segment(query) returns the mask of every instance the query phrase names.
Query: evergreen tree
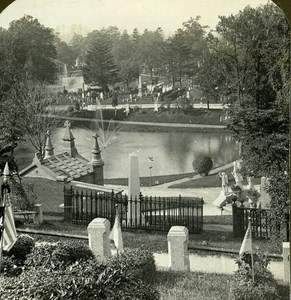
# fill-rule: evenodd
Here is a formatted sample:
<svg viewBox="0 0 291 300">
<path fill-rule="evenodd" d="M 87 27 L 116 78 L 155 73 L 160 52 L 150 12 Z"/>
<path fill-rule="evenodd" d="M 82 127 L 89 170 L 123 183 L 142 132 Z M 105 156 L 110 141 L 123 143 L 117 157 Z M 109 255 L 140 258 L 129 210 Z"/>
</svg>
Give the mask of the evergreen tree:
<svg viewBox="0 0 291 300">
<path fill-rule="evenodd" d="M 111 52 L 111 45 L 107 35 L 97 31 L 95 31 L 88 35 L 89 42 L 85 59 L 84 73 L 85 83 L 92 83 L 101 85 L 104 91 L 108 90 L 108 84 L 113 84 L 117 81 L 118 70 Z"/>
</svg>

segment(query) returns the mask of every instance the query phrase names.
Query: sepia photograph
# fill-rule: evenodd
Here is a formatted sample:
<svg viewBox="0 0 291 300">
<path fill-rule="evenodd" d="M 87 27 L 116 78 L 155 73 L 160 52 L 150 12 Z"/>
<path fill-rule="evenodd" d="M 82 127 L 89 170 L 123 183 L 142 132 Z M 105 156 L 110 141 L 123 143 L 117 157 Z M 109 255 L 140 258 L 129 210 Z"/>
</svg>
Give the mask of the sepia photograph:
<svg viewBox="0 0 291 300">
<path fill-rule="evenodd" d="M 290 299 L 290 183 L 291 15 L 290 0 L 67 0 L 1 0 L 0 9 L 0 300 L 282 300 Z"/>
</svg>

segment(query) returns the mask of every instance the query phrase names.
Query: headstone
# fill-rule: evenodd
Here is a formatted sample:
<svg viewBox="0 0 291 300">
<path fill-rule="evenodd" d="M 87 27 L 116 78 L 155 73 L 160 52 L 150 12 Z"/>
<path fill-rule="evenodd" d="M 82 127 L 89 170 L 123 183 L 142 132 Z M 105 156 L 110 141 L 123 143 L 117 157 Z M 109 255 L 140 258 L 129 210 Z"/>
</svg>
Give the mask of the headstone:
<svg viewBox="0 0 291 300">
<path fill-rule="evenodd" d="M 240 171 L 241 171 L 241 167 L 239 162 L 237 161 L 236 160 L 233 164 L 233 168 L 232 175 L 233 175 L 235 180 L 236 186 L 238 186 L 242 189 L 243 189 L 243 185 L 242 184 L 243 178 Z"/>
<path fill-rule="evenodd" d="M 189 233 L 187 228 L 183 226 L 172 226 L 167 235 L 168 243 L 169 266 L 172 271 L 189 271 L 190 269 L 190 265 L 188 248 L 189 238 Z"/>
<path fill-rule="evenodd" d="M 126 116 L 128 116 L 130 111 L 130 104 L 128 103 L 127 102 L 125 110 Z"/>
<path fill-rule="evenodd" d="M 154 111 L 157 112 L 158 112 L 158 104 L 159 103 L 155 102 L 154 107 Z"/>
<path fill-rule="evenodd" d="M 284 282 L 288 284 L 290 283 L 290 246 L 289 242 L 284 242 L 283 245 L 283 256 L 284 274 Z"/>
<path fill-rule="evenodd" d="M 110 257 L 111 255 L 110 241 L 109 237 L 110 233 L 110 223 L 107 219 L 103 218 L 94 218 L 90 223 L 87 228 L 89 240 L 89 246 L 95 256 L 102 260 L 104 260 Z"/>
<path fill-rule="evenodd" d="M 39 225 L 43 223 L 43 215 L 42 208 L 41 204 L 35 204 L 34 207 L 34 211 L 36 211 L 37 215 L 36 213 L 35 220 L 34 219 L 35 223 Z"/>
<path fill-rule="evenodd" d="M 260 208 L 263 209 L 270 208 L 271 198 L 269 194 L 266 190 L 266 189 L 268 185 L 268 178 L 265 177 L 261 177 L 260 194 L 260 200 L 259 198 L 260 204 Z"/>
<path fill-rule="evenodd" d="M 229 194 L 228 193 L 228 177 L 226 173 L 225 172 L 221 172 L 220 174 L 219 172 L 220 179 L 221 177 L 222 184 L 222 188 L 224 192 L 225 195 Z"/>
<path fill-rule="evenodd" d="M 250 176 L 246 178 L 248 179 L 247 180 L 248 184 L 247 189 L 251 190 L 255 190 L 254 183 L 253 184 L 254 176 Z"/>
<path fill-rule="evenodd" d="M 138 97 L 140 97 L 141 99 L 142 95 L 142 82 L 141 75 L 139 76 L 138 89 Z"/>
<path fill-rule="evenodd" d="M 130 200 L 128 204 L 127 217 L 128 222 L 131 222 L 136 226 L 140 224 L 140 203 L 139 199 L 140 191 L 140 186 L 139 167 L 138 156 L 135 154 L 130 154 L 129 159 L 129 176 L 128 185 L 129 183 L 128 190 L 128 196 Z"/>
</svg>

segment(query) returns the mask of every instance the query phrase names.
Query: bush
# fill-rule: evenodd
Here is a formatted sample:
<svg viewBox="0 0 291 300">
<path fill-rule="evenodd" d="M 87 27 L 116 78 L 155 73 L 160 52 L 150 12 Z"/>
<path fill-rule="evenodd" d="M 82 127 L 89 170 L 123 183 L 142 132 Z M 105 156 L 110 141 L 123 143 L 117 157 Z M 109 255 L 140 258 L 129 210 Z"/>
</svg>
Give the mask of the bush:
<svg viewBox="0 0 291 300">
<path fill-rule="evenodd" d="M 194 170 L 195 170 L 201 175 L 206 175 L 206 177 L 211 169 L 212 169 L 213 165 L 213 161 L 211 157 L 204 155 L 200 155 L 196 157 L 196 158 L 193 162 L 193 166 Z"/>
<path fill-rule="evenodd" d="M 28 255 L 32 252 L 32 250 L 35 246 L 35 244 L 34 239 L 30 236 L 26 234 L 22 234 L 18 236 L 17 240 L 14 245 L 10 250 L 9 252 L 6 252 L 6 255 L 10 256 L 14 256 L 16 260 L 19 260 L 24 261 Z"/>
<path fill-rule="evenodd" d="M 128 250 L 119 256 L 119 264 L 123 265 L 127 269 L 135 276 L 133 277 L 148 283 L 155 281 L 156 275 L 156 268 L 154 259 L 153 255 L 150 251 L 146 250 L 138 249 L 131 249 L 133 250 Z M 114 256 L 108 263 L 109 268 L 117 268 L 117 261 Z"/>
<path fill-rule="evenodd" d="M 235 273 L 233 281 L 231 282 L 230 299 L 237 300 L 266 300 L 281 299 L 278 291 L 277 284 L 272 274 L 267 268 L 269 263 L 269 259 L 265 255 L 255 254 L 254 257 L 254 283 L 252 279 L 251 259 L 249 254 L 244 256 L 242 259 L 237 261 L 239 268 Z"/>
<path fill-rule="evenodd" d="M 136 273 L 132 272 L 134 268 L 131 264 L 136 253 L 128 255 L 121 255 L 118 265 L 115 257 L 106 262 L 99 262 L 94 258 L 72 264 L 63 269 L 50 269 L 45 266 L 32 267 L 18 277 L 14 278 L 8 278 L 2 282 L 0 289 L 0 293 L 3 298 L 7 300 L 18 299 L 52 299 L 56 300 L 61 299 L 76 299 L 85 300 L 90 299 L 111 300 L 128 299 L 145 300 L 149 299 L 154 300 L 158 300 L 159 296 L 158 292 L 150 286 L 135 277 Z M 137 262 L 137 265 L 143 266 L 145 272 L 144 259 L 150 258 L 150 253 L 144 252 L 142 259 Z M 54 248 L 51 253 L 55 252 Z"/>
<path fill-rule="evenodd" d="M 63 242 L 51 243 L 41 243 L 37 244 L 32 253 L 28 256 L 25 265 L 30 268 L 42 266 L 51 269 L 63 269 L 73 264 L 78 261 L 85 261 L 94 258 L 94 256 L 92 252 L 87 245 L 81 242 L 75 241 L 61 241 Z"/>
<path fill-rule="evenodd" d="M 22 272 L 22 267 L 17 265 L 17 263 L 14 259 L 13 261 L 13 257 L 5 256 L 3 256 L 2 259 L 1 272 L 4 276 L 11 277 L 20 275 Z"/>
</svg>

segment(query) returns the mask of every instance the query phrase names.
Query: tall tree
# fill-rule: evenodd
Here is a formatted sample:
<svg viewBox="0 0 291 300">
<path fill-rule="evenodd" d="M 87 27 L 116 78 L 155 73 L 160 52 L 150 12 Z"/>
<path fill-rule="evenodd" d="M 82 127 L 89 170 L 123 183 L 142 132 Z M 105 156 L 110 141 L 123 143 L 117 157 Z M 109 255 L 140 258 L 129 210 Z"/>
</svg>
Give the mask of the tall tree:
<svg viewBox="0 0 291 300">
<path fill-rule="evenodd" d="M 280 61 L 288 59 L 288 25 L 280 10 L 275 6 L 271 4 L 267 4 L 256 9 L 247 7 L 236 15 L 232 15 L 228 17 L 222 16 L 216 28 L 219 37 L 209 36 L 210 47 L 215 51 L 226 58 L 229 69 L 227 84 L 232 87 L 236 87 L 236 98 L 242 105 L 249 106 L 253 106 L 258 109 L 271 107 L 276 98 L 277 92 L 282 86 L 282 71 L 285 72 L 282 68 Z M 284 65 L 286 68 L 290 62 Z"/>
<path fill-rule="evenodd" d="M 54 35 L 52 30 L 40 24 L 37 19 L 30 16 L 24 16 L 23 18 L 11 22 L 8 30 L 8 34 L 11 35 L 13 41 L 11 50 L 13 53 L 17 61 L 17 65 L 22 68 L 31 79 L 52 83 L 56 78 L 56 66 L 53 59 L 56 59 L 56 50 L 54 44 Z"/>
<path fill-rule="evenodd" d="M 104 91 L 108 91 L 108 84 L 114 84 L 116 81 L 118 73 L 118 70 L 113 57 L 111 50 L 111 46 L 110 41 L 107 35 L 102 32 L 96 31 L 92 31 L 88 36 L 89 41 L 86 55 L 85 59 L 84 74 L 85 81 L 88 83 L 93 83 L 101 85 Z"/>
<path fill-rule="evenodd" d="M 137 78 L 138 78 L 139 72 L 139 67 L 135 54 L 135 46 L 129 35 L 127 31 L 123 31 L 122 35 L 120 37 L 119 42 L 115 50 L 115 60 L 117 67 L 118 65 L 119 72 L 119 76 L 120 80 L 125 82 L 127 86 L 128 89 L 129 87 L 129 83 Z"/>
<path fill-rule="evenodd" d="M 241 157 L 248 171 L 253 172 L 257 175 L 266 176 L 270 178 L 269 192 L 271 196 L 271 207 L 275 213 L 276 226 L 281 223 L 282 228 L 286 227 L 285 214 L 289 207 L 288 201 L 289 161 L 289 145 L 290 141 L 289 132 L 290 68 L 290 43 L 288 39 L 289 28 L 286 20 L 278 8 L 273 5 L 268 4 L 257 9 L 246 8 L 236 16 L 222 18 L 218 28 L 229 44 L 228 52 L 216 50 L 223 56 L 229 56 L 229 61 L 232 65 L 229 74 L 236 75 L 237 100 L 232 106 L 230 112 L 229 126 L 235 137 L 241 144 Z"/>
<path fill-rule="evenodd" d="M 70 70 L 74 69 L 76 62 L 77 57 L 76 53 L 72 47 L 64 41 L 62 41 L 56 34 L 54 41 L 56 49 L 57 55 L 57 60 L 58 60 L 63 63 L 66 64 L 68 70 Z"/>
<path fill-rule="evenodd" d="M 158 74 L 160 69 L 163 65 L 164 42 L 163 36 L 159 30 L 155 31 L 150 31 L 146 29 L 140 37 L 138 45 L 136 55 L 140 66 L 143 66 L 150 75 L 151 79 L 153 79 L 153 74 L 155 70 Z"/>
</svg>

